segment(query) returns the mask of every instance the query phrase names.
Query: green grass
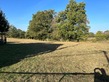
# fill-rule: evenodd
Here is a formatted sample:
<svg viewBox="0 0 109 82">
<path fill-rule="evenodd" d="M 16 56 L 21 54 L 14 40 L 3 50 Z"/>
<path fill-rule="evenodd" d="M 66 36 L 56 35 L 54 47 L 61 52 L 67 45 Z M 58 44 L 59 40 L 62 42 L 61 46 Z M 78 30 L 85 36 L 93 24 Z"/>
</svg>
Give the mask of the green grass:
<svg viewBox="0 0 109 82">
<path fill-rule="evenodd" d="M 103 68 L 106 72 L 105 78 L 107 79 L 109 74 L 109 42 L 98 42 L 94 43 L 90 42 L 78 42 L 80 43 L 72 42 L 54 42 L 40 41 L 24 39 L 8 39 L 8 41 L 9 43 L 5 45 L 0 45 L 0 82 L 59 82 L 57 81 L 64 82 L 94 82 L 94 80 L 97 79 L 93 77 L 96 75 L 89 73 L 94 73 L 94 69 L 97 68 Z M 100 82 L 98 79 L 96 82 Z"/>
</svg>

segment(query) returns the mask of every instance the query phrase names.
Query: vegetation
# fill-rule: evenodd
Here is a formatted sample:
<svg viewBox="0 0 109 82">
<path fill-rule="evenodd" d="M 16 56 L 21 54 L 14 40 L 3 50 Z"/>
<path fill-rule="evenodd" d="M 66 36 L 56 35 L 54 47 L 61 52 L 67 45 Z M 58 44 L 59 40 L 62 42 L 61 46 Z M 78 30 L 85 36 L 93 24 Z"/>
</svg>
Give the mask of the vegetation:
<svg viewBox="0 0 109 82">
<path fill-rule="evenodd" d="M 6 41 L 6 36 L 3 36 L 7 34 L 8 38 L 8 42 L 7 45 L 0 45 L 0 82 L 52 82 L 104 82 L 109 82 L 109 53 L 109 30 L 104 31 L 99 31 L 94 34 L 93 32 L 89 32 L 89 26 L 87 25 L 89 22 L 87 19 L 87 17 L 85 9 L 85 3 L 83 2 L 78 3 L 74 0 L 69 0 L 69 2 L 65 9 L 66 10 L 60 11 L 62 12 L 57 13 L 53 10 L 49 10 L 39 11 L 37 13 L 33 14 L 32 20 L 30 20 L 29 24 L 28 29 L 26 32 L 20 29 L 18 29 L 14 26 L 9 24 L 5 17 L 4 13 L 0 10 L 0 36 L 1 34 L 0 43 L 5 43 Z M 82 40 L 91 40 L 91 41 L 82 42 L 78 42 Z M 73 41 L 71 42 L 64 42 L 66 41 Z M 33 40 L 33 39 L 37 39 L 38 40 Z M 22 38 L 20 39 L 17 38 Z"/>
<path fill-rule="evenodd" d="M 46 11 L 41 11 L 37 12 L 34 16 L 33 14 L 33 18 L 30 22 L 30 24 L 28 30 L 28 34 L 30 37 L 31 38 L 43 40 L 47 38 L 49 38 L 51 31 L 51 23 L 53 19 L 53 17 L 54 11 L 52 10 L 44 10 Z"/>
<path fill-rule="evenodd" d="M 8 37 L 11 38 L 25 38 L 25 31 L 20 30 L 22 29 L 17 29 L 15 26 L 11 25 L 9 30 L 7 34 Z"/>
<path fill-rule="evenodd" d="M 82 39 L 82 36 L 85 36 L 88 32 L 87 22 L 87 18 L 85 8 L 85 3 L 77 3 L 73 0 L 70 0 L 70 1 L 65 10 L 65 11 L 59 13 L 58 19 L 59 23 L 60 34 L 63 39 L 68 40 L 66 39 L 71 40 L 77 40 L 78 41 Z"/>
<path fill-rule="evenodd" d="M 95 35 L 97 41 L 99 41 L 103 40 L 101 41 L 105 40 L 109 40 L 109 30 L 103 32 L 102 31 L 98 31 Z"/>
<path fill-rule="evenodd" d="M 1 9 L 0 11 L 0 32 L 7 32 L 9 28 L 9 24 L 5 17 L 5 15 Z"/>
<path fill-rule="evenodd" d="M 77 3 L 76 1 L 72 0 L 70 0 L 69 4 L 67 5 L 65 10 L 61 12 L 60 11 L 58 15 L 55 14 L 54 10 L 50 10 L 40 11 L 33 15 L 33 17 L 31 21 L 30 22 L 28 29 L 28 36 L 30 36 L 30 38 L 41 39 L 41 40 L 44 39 L 42 40 L 49 39 L 55 39 L 60 40 L 58 39 L 69 40 L 76 40 L 78 41 L 85 38 L 82 37 L 88 34 L 89 29 L 87 25 L 87 18 L 85 8 L 85 3 Z"/>
<path fill-rule="evenodd" d="M 79 42 L 81 43 L 73 42 L 60 42 L 40 41 L 25 39 L 8 39 L 9 44 L 0 46 L 0 81 L 3 82 L 26 82 L 30 81 L 35 82 L 33 81 L 40 82 L 47 82 L 51 81 L 56 82 L 65 82 L 72 82 L 70 81 L 79 82 L 93 82 L 97 77 L 94 78 L 94 74 L 91 74 L 90 73 L 93 73 L 95 68 L 104 68 L 105 72 L 106 70 L 107 75 L 109 74 L 109 55 L 108 57 L 109 49 L 109 41 L 92 43 L 90 42 Z M 94 82 L 101 82 L 100 80 L 99 80 L 97 81 Z M 76 73 L 74 74 L 68 74 L 70 73 Z M 108 77 L 109 76 L 104 76 L 106 77 L 104 78 Z M 65 75 L 64 77 L 64 73 L 66 73 Z M 81 73 L 83 74 L 78 74 Z"/>
<path fill-rule="evenodd" d="M 9 24 L 5 17 L 5 15 L 1 9 L 0 12 L 0 36 L 1 34 L 0 39 L 0 43 L 6 43 L 6 35 L 5 37 L 7 30 L 8 32 L 9 26 Z"/>
<path fill-rule="evenodd" d="M 8 37 L 11 38 L 26 38 L 30 39 L 45 40 L 67 41 L 75 41 L 79 42 L 80 40 L 84 41 L 89 40 L 94 41 L 98 41 L 109 40 L 109 30 L 104 31 L 99 31 L 94 34 L 93 32 L 89 32 L 89 26 L 87 24 L 90 22 L 87 19 L 87 17 L 85 7 L 85 3 L 83 2 L 78 3 L 74 0 L 70 0 L 68 4 L 65 9 L 66 10 L 61 11 L 58 13 L 57 14 L 54 10 L 50 10 L 38 11 L 37 13 L 33 14 L 32 21 L 31 19 L 29 23 L 28 30 L 26 32 L 21 30 L 22 29 L 17 29 L 15 26 L 11 25 L 9 26 L 8 22 L 5 24 L 4 22 L 4 26 L 0 26 L 0 28 L 1 32 L 10 30 L 7 34 Z M 7 21 L 5 18 L 2 20 Z M 7 23 L 7 27 L 6 25 Z M 2 11 L 1 12 L 2 14 Z M 10 29 L 9 28 L 10 26 Z"/>
</svg>

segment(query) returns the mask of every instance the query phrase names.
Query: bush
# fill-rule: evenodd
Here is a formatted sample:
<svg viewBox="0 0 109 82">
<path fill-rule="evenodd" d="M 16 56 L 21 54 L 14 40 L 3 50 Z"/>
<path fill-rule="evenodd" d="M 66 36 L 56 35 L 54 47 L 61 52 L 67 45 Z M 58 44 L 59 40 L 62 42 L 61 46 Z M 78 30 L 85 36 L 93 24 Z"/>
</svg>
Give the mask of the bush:
<svg viewBox="0 0 109 82">
<path fill-rule="evenodd" d="M 102 31 L 98 31 L 95 36 L 97 41 L 106 40 L 106 36 L 105 35 Z"/>
</svg>

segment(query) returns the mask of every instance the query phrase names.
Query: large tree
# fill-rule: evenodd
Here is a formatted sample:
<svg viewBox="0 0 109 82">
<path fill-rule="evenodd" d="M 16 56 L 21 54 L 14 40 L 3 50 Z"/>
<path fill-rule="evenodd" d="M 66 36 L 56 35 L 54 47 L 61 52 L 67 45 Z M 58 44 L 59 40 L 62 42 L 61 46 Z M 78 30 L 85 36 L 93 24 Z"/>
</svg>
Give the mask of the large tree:
<svg viewBox="0 0 109 82">
<path fill-rule="evenodd" d="M 22 29 L 17 29 L 15 26 L 11 25 L 10 24 L 9 32 L 8 30 L 7 36 L 11 38 L 25 38 L 25 31 L 20 30 Z"/>
<path fill-rule="evenodd" d="M 9 24 L 6 18 L 5 19 L 5 15 L 1 9 L 0 12 L 0 32 L 1 38 L 0 42 L 6 43 L 6 32 L 7 32 L 9 28 Z"/>
<path fill-rule="evenodd" d="M 32 38 L 41 39 L 41 40 L 49 38 L 51 30 L 51 25 L 54 15 L 54 10 L 46 10 L 44 11 L 40 11 L 33 15 L 32 20 L 30 21 L 27 33 L 29 33 L 26 35 L 28 35 Z"/>
<path fill-rule="evenodd" d="M 85 3 L 83 2 L 78 3 L 74 0 L 70 0 L 68 5 L 67 5 L 65 10 L 60 12 L 55 16 L 54 17 L 54 12 L 55 11 L 51 10 L 40 11 L 33 15 L 33 17 L 31 21 L 30 22 L 27 33 L 26 33 L 28 37 L 39 39 L 44 39 L 44 40 L 48 38 L 50 38 L 58 40 L 60 39 L 65 40 L 70 40 L 70 41 L 74 40 L 81 41 L 79 40 L 84 39 L 88 36 L 85 35 L 88 35 L 89 27 L 87 26 L 88 20 L 87 22 L 87 17 L 85 9 Z"/>
<path fill-rule="evenodd" d="M 65 11 L 60 12 L 58 15 L 58 22 L 60 25 L 59 24 L 60 33 L 61 37 L 66 40 L 66 39 L 71 40 L 75 40 L 76 39 L 78 41 L 84 36 L 88 33 L 89 27 L 88 29 L 87 22 L 88 22 L 87 19 L 85 8 L 85 3 L 81 2 L 82 3 L 78 3 L 74 0 L 70 0 L 70 1 L 65 10 Z"/>
<path fill-rule="evenodd" d="M 9 24 L 6 18 L 5 19 L 5 15 L 1 9 L 0 12 L 0 32 L 7 32 L 9 28 Z"/>
</svg>

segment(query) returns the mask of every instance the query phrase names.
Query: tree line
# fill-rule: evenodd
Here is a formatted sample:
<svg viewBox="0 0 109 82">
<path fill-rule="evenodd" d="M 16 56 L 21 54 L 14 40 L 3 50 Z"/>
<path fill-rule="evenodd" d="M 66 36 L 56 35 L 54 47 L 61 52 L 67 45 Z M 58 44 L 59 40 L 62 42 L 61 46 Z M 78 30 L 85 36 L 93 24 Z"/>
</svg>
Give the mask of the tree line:
<svg viewBox="0 0 109 82">
<path fill-rule="evenodd" d="M 10 26 L 9 31 L 7 33 L 7 37 L 12 38 L 26 38 L 25 33 L 26 35 L 26 32 L 21 30 L 22 29 L 17 29 L 15 26 L 11 25 Z"/>
<path fill-rule="evenodd" d="M 18 29 L 14 26 L 7 23 L 9 27 L 8 27 L 4 29 L 9 29 L 8 33 L 7 34 L 8 37 L 17 38 L 28 38 L 32 39 L 47 40 L 56 40 L 61 41 L 59 40 L 68 41 L 77 41 L 79 42 L 81 40 L 88 40 L 88 38 L 95 38 L 97 40 L 108 40 L 109 38 L 109 30 L 102 32 L 103 31 L 99 31 L 95 34 L 91 32 L 89 32 L 90 27 L 88 26 L 89 20 L 88 22 L 85 8 L 85 3 L 83 2 L 78 3 L 74 0 L 70 0 L 66 7 L 64 11 L 58 12 L 58 13 L 53 10 L 49 10 L 39 11 L 34 14 L 33 13 L 32 20 L 30 20 L 29 25 L 27 31 L 23 31 L 20 29 Z M 3 26 L 0 26 L 0 30 L 2 30 Z"/>
<path fill-rule="evenodd" d="M 89 38 L 95 39 L 97 41 L 109 40 L 109 30 L 105 30 L 107 31 L 98 31 L 94 34 L 93 32 L 89 32 L 88 37 Z"/>
<path fill-rule="evenodd" d="M 30 39 L 35 39 L 29 36 L 28 34 L 28 31 L 27 32 L 20 29 L 17 29 L 15 26 L 12 25 L 10 25 L 9 31 L 7 32 L 7 37 L 9 37 L 9 38 L 28 38 L 29 39 L 30 38 Z M 85 36 L 86 38 L 85 39 L 87 41 L 88 39 L 96 40 L 97 41 L 109 40 L 109 30 L 106 30 L 106 31 L 98 31 L 96 33 L 90 32 L 87 33 L 87 35 Z M 57 30 L 54 31 L 54 33 L 51 34 L 50 32 L 49 36 L 55 36 L 51 38 L 55 38 L 51 40 L 60 40 L 60 39 L 58 39 L 58 37 L 59 35 L 56 35 L 56 33 L 55 32 L 57 32 Z M 41 37 L 41 40 L 43 37 Z M 87 37 L 86 36 L 87 36 Z M 50 37 L 49 37 L 50 38 Z"/>
<path fill-rule="evenodd" d="M 66 6 L 65 10 L 61 11 L 62 12 L 57 13 L 53 10 L 38 11 L 37 13 L 33 15 L 32 19 L 29 23 L 29 26 L 27 32 L 28 38 L 31 38 L 43 40 L 49 39 L 58 40 L 67 40 L 71 41 L 75 40 L 78 41 L 86 39 L 87 35 L 89 31 L 89 27 L 87 25 L 88 22 L 85 8 L 85 3 L 83 2 L 78 3 L 74 0 L 70 0 L 68 5 Z"/>
</svg>

